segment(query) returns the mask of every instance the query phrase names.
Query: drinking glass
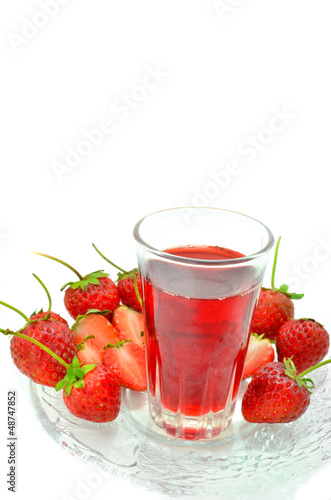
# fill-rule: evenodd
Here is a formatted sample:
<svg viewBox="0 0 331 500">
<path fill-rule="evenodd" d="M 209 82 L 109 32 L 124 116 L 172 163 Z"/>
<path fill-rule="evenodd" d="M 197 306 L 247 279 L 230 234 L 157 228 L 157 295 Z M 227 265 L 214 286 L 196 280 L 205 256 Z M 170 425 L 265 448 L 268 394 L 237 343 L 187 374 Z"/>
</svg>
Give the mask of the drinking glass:
<svg viewBox="0 0 331 500">
<path fill-rule="evenodd" d="M 134 229 L 139 270 L 141 274 L 143 295 L 143 310 L 145 325 L 149 410 L 154 422 L 169 434 L 178 438 L 195 440 L 212 438 L 229 427 L 234 411 L 248 346 L 251 318 L 258 298 L 270 251 L 274 242 L 273 235 L 264 224 L 243 214 L 215 208 L 184 207 L 165 210 L 146 216 L 137 223 Z"/>
</svg>

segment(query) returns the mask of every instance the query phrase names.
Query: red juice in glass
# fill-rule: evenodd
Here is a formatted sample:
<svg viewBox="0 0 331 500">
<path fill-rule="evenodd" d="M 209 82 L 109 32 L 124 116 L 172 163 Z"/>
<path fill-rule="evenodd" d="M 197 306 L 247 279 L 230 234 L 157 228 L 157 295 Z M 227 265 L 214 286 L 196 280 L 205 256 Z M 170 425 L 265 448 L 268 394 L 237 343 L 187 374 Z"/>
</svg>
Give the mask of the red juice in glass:
<svg viewBox="0 0 331 500">
<path fill-rule="evenodd" d="M 149 392 L 152 417 L 156 422 L 160 421 L 168 433 L 189 439 L 204 437 L 209 419 L 213 420 L 213 427 L 208 435 L 215 435 L 226 428 L 231 420 L 240 383 L 247 349 L 251 317 L 260 289 L 260 283 L 255 280 L 253 266 L 207 266 L 204 261 L 236 259 L 244 256 L 240 252 L 215 246 L 198 246 L 190 245 L 163 250 L 172 255 L 194 259 L 194 265 L 170 263 L 159 259 L 151 259 L 148 263 L 143 281 Z M 184 420 L 182 430 L 178 430 L 178 415 L 182 415 Z M 204 265 L 198 266 L 199 259 L 203 259 Z"/>
<path fill-rule="evenodd" d="M 229 427 L 233 416 L 247 350 L 251 319 L 263 279 L 270 250 L 274 242 L 273 235 L 265 225 L 255 219 L 236 212 L 210 207 L 178 207 L 153 213 L 139 220 L 134 227 L 138 264 L 143 286 L 143 310 L 146 328 L 146 351 L 148 375 L 148 397 L 149 411 L 153 421 L 170 435 L 183 439 L 211 439 Z"/>
</svg>

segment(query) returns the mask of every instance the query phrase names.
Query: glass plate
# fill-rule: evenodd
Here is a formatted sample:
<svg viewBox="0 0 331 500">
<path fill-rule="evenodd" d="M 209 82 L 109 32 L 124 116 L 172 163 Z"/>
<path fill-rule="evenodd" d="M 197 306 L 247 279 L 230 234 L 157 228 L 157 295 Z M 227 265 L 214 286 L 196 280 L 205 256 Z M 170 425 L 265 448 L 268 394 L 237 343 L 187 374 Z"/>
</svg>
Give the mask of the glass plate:
<svg viewBox="0 0 331 500">
<path fill-rule="evenodd" d="M 146 394 L 123 389 L 122 407 L 118 418 L 111 423 L 97 424 L 82 420 L 73 416 L 64 405 L 61 394 L 50 388 L 31 383 L 31 394 L 33 405 L 43 427 L 64 449 L 96 467 L 125 478 L 134 484 L 173 496 L 194 495 L 193 497 L 215 495 L 226 498 L 236 494 L 239 499 L 248 499 L 250 490 L 281 485 L 325 464 L 331 457 L 331 376 L 326 366 L 312 374 L 316 387 L 312 395 L 310 407 L 301 418 L 289 424 L 250 424 L 242 419 L 239 402 L 230 428 L 219 436 L 207 441 L 185 441 L 168 436 L 163 430 L 156 427 L 149 417 Z M 240 400 L 248 383 L 243 382 L 240 393 Z"/>
</svg>

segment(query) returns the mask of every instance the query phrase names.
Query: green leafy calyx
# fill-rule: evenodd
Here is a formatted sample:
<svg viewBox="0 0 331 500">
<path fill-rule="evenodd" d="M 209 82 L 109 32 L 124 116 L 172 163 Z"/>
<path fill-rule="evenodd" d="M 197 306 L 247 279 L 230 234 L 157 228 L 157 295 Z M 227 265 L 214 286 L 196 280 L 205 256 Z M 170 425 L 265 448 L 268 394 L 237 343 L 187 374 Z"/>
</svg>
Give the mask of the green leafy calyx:
<svg viewBox="0 0 331 500">
<path fill-rule="evenodd" d="M 70 395 L 72 387 L 75 387 L 80 389 L 84 387 L 84 379 L 85 375 L 94 369 L 98 365 L 94 364 L 87 365 L 80 364 L 77 356 L 75 356 L 71 364 L 67 366 L 67 373 L 63 379 L 59 381 L 55 387 L 56 391 L 64 389 L 66 397 Z"/>
<path fill-rule="evenodd" d="M 251 335 L 257 339 L 259 341 L 266 341 L 270 343 L 274 343 L 273 341 L 267 338 L 265 338 L 265 334 L 263 333 L 260 335 L 256 334 L 258 333 L 252 332 Z"/>
<path fill-rule="evenodd" d="M 71 330 L 74 331 L 76 330 L 79 324 L 79 322 L 87 316 L 91 314 L 107 315 L 108 314 L 112 312 L 109 310 L 104 310 L 102 311 L 98 309 L 90 309 L 83 315 L 78 315 L 74 324 L 72 325 Z"/>
<path fill-rule="evenodd" d="M 61 289 L 62 292 L 66 287 L 70 286 L 74 291 L 80 287 L 83 291 L 86 291 L 89 285 L 90 284 L 99 285 L 100 283 L 99 279 L 105 277 L 109 276 L 109 274 L 104 272 L 103 270 L 99 270 L 99 271 L 94 272 L 87 275 L 82 278 L 82 280 L 71 282 L 66 283 Z"/>
<path fill-rule="evenodd" d="M 102 349 L 106 350 L 110 348 L 114 348 L 119 349 L 123 348 L 126 343 L 128 342 L 132 342 L 132 340 L 126 339 L 119 341 L 121 340 L 116 339 L 116 344 L 110 343 L 103 347 L 105 348 Z"/>
<path fill-rule="evenodd" d="M 305 377 L 306 373 L 309 371 L 303 372 L 299 375 L 297 375 L 297 371 L 294 363 L 291 358 L 285 358 L 284 357 L 283 362 L 285 366 L 285 374 L 296 381 L 299 387 L 300 387 L 304 386 L 310 393 L 315 387 L 315 385 L 312 379 Z M 311 368 L 314 369 L 319 367 L 319 365 L 314 365 L 316 366 Z"/>
<path fill-rule="evenodd" d="M 95 338 L 95 336 L 93 335 L 89 335 L 85 337 L 84 336 L 83 341 L 76 345 L 77 351 L 84 350 L 86 346 L 86 342 L 87 340 L 91 340 Z"/>
</svg>

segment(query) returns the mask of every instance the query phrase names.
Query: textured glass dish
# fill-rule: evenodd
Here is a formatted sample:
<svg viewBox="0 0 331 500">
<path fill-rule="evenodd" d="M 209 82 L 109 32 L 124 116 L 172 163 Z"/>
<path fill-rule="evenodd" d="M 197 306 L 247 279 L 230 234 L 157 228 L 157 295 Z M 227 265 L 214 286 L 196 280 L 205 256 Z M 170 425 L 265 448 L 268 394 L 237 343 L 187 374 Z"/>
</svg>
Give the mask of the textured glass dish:
<svg viewBox="0 0 331 500">
<path fill-rule="evenodd" d="M 251 498 L 250 493 L 261 488 L 280 486 L 330 462 L 331 456 L 331 375 L 325 366 L 313 374 L 316 388 L 311 398 L 311 403 L 306 413 L 298 420 L 289 424 L 249 424 L 242 419 L 240 408 L 240 400 L 247 384 L 243 383 L 234 418 L 230 428 L 219 436 L 207 441 L 186 441 L 170 437 L 153 423 L 148 413 L 147 394 L 123 390 L 122 409 L 117 419 L 111 423 L 95 424 L 77 418 L 70 414 L 62 400 L 62 396 L 52 389 L 31 383 L 31 398 L 37 414 L 43 427 L 64 449 L 96 467 L 125 478 L 132 483 L 153 490 L 176 496 L 202 496 L 216 495 L 220 498 L 229 498 L 234 495 L 241 499 Z"/>
</svg>

